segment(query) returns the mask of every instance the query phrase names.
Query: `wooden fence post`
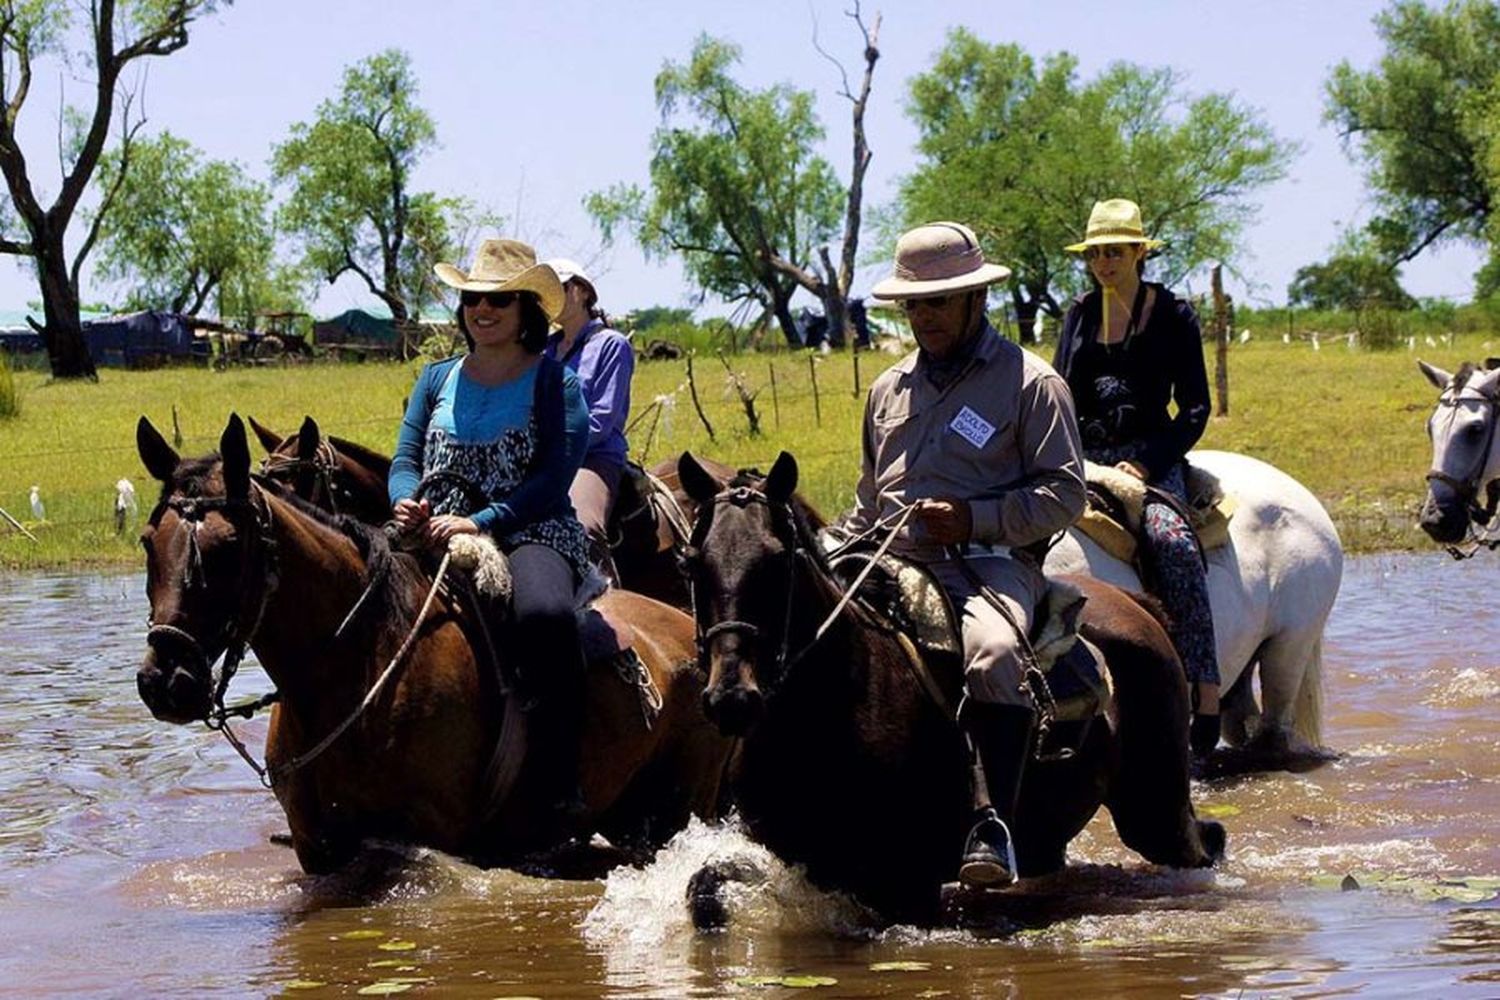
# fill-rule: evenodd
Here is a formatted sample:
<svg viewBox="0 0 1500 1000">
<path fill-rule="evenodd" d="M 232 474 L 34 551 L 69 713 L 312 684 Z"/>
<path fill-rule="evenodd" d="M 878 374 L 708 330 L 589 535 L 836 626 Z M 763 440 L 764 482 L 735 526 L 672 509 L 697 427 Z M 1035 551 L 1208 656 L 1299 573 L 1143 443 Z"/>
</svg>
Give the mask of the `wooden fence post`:
<svg viewBox="0 0 1500 1000">
<path fill-rule="evenodd" d="M 815 355 L 812 353 L 808 353 L 808 360 L 811 384 L 814 398 L 815 412 L 815 420 L 816 426 L 821 427 L 821 415 L 820 400 L 817 379 L 816 380 Z"/>
<path fill-rule="evenodd" d="M 712 426 L 702 408 L 697 391 L 693 370 L 693 353 L 689 351 L 686 361 L 687 374 L 691 398 L 697 413 L 711 440 L 716 442 L 715 434 Z"/>
<path fill-rule="evenodd" d="M 779 404 L 777 392 L 777 385 L 774 367 L 774 363 L 768 361 L 769 379 L 773 405 L 773 416 L 775 428 L 779 431 Z"/>
<path fill-rule="evenodd" d="M 1221 417 L 1229 415 L 1228 348 L 1228 316 L 1222 282 L 1221 264 L 1215 264 L 1211 272 L 1211 279 L 1214 310 L 1213 321 L 1216 350 L 1215 383 L 1217 402 L 1216 414 Z"/>
<path fill-rule="evenodd" d="M 861 394 L 861 376 L 859 362 L 859 352 L 857 348 L 852 352 L 854 385 L 853 394 L 854 398 L 858 399 Z"/>
<path fill-rule="evenodd" d="M 174 447 L 180 451 L 183 446 L 183 437 L 180 427 L 177 408 L 175 404 L 172 404 L 172 419 L 174 434 Z"/>
</svg>

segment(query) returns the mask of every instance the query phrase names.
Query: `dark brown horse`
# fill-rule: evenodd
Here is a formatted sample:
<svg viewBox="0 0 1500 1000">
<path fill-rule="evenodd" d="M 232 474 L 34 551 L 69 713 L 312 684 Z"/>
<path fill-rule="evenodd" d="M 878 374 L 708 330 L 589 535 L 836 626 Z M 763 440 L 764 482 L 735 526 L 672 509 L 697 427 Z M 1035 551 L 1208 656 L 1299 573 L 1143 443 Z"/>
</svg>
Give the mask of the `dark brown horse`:
<svg viewBox="0 0 1500 1000">
<path fill-rule="evenodd" d="M 701 668 L 707 672 L 706 710 L 721 729 L 744 740 L 730 771 L 730 794 L 754 836 L 785 860 L 803 865 L 816 884 L 850 892 L 888 919 L 929 923 L 940 918 L 940 886 L 954 877 L 971 816 L 964 743 L 957 727 L 920 680 L 899 640 L 852 604 L 816 642 L 813 635 L 840 598 L 840 587 L 823 560 L 804 506 L 791 502 L 798 472 L 792 456 L 783 452 L 766 478 L 742 474 L 726 484 L 685 453 L 680 462 L 681 484 L 700 506 L 687 564 L 696 598 Z M 1223 851 L 1223 827 L 1196 819 L 1189 797 L 1188 694 L 1182 668 L 1160 623 L 1126 593 L 1095 581 L 1078 579 L 1088 596 L 1080 629 L 1108 658 L 1114 698 L 1071 760 L 1032 763 L 1022 788 L 1016 835 L 1020 874 L 1031 877 L 1063 868 L 1066 846 L 1104 803 L 1123 842 L 1153 863 L 1183 867 L 1209 866 Z M 960 679 L 945 678 L 951 700 Z"/>
<path fill-rule="evenodd" d="M 334 436 L 325 437 L 314 418 L 306 416 L 297 434 L 284 437 L 249 417 L 250 427 L 268 454 L 261 467 L 262 475 L 289 487 L 297 496 L 335 514 L 347 514 L 367 524 L 384 524 L 392 515 L 387 486 L 391 461 L 389 457 L 356 443 Z"/>
<path fill-rule="evenodd" d="M 287 816 L 298 860 L 310 872 L 330 871 L 350 859 L 368 837 L 426 845 L 482 860 L 502 861 L 546 844 L 541 788 L 517 754 L 496 751 L 524 744 L 525 717 L 515 696 L 502 696 L 502 674 L 480 650 L 473 613 L 441 594 L 432 598 L 431 580 L 412 557 L 391 552 L 382 534 L 347 517 L 334 517 L 252 473 L 243 423 L 231 417 L 216 455 L 183 461 L 143 417 L 136 432 L 140 457 L 163 490 L 143 535 L 152 623 L 146 656 L 137 676 L 139 693 L 157 719 L 180 724 L 209 718 L 223 697 L 211 667 L 224 651 L 249 646 L 278 690 L 265 749 L 270 783 Z M 711 815 L 729 743 L 704 721 L 699 704 L 703 684 L 692 669 L 693 625 L 684 613 L 633 593 L 613 592 L 594 604 L 594 613 L 628 635 L 662 702 L 651 723 L 641 688 L 609 671 L 590 670 L 581 780 L 592 826 L 618 843 L 637 836 L 659 844 L 695 813 Z M 435 600 L 424 620 L 420 608 L 428 598 Z"/>
</svg>

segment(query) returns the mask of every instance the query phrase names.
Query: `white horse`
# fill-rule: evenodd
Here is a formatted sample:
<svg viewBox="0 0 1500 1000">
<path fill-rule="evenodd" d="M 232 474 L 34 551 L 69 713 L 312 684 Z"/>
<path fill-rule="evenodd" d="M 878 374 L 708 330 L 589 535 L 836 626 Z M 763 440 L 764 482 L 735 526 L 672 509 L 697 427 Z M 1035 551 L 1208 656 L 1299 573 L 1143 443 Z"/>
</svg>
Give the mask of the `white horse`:
<svg viewBox="0 0 1500 1000">
<path fill-rule="evenodd" d="M 1244 455 L 1218 451 L 1192 451 L 1189 462 L 1216 475 L 1238 504 L 1229 524 L 1229 543 L 1207 552 L 1208 579 L 1223 697 L 1221 702 L 1222 736 L 1232 747 L 1242 747 L 1265 767 L 1285 767 L 1310 756 L 1322 760 L 1322 634 L 1341 582 L 1343 555 L 1336 529 L 1321 503 L 1300 483 L 1269 464 Z M 1144 588 L 1131 565 L 1112 556 L 1074 527 L 1047 555 L 1047 572 L 1083 572 L 1137 592 Z M 1252 668 L 1259 664 L 1261 703 L 1257 708 L 1251 684 Z"/>
<path fill-rule="evenodd" d="M 1497 446 L 1497 408 L 1500 404 L 1500 368 L 1479 369 L 1467 362 L 1452 374 L 1418 360 L 1419 369 L 1440 392 L 1437 407 L 1428 422 L 1428 433 L 1433 445 L 1433 462 L 1427 475 L 1428 491 L 1419 515 L 1420 525 L 1434 541 L 1444 545 L 1457 557 L 1472 556 L 1479 547 L 1500 547 L 1500 526 L 1493 520 L 1500 497 L 1500 450 Z"/>
</svg>

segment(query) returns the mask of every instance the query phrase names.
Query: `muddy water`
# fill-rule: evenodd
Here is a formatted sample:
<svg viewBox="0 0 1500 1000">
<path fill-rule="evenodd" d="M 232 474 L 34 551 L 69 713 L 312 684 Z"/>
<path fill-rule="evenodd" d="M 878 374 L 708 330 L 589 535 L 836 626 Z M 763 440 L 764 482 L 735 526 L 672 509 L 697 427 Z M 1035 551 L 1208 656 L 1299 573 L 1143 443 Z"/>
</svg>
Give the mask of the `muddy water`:
<svg viewBox="0 0 1500 1000">
<path fill-rule="evenodd" d="M 1231 858 L 1215 873 L 1176 873 L 1147 867 L 1121 848 L 1103 817 L 1074 843 L 1067 874 L 1025 886 L 1028 927 L 1001 939 L 900 928 L 874 933 L 851 905 L 814 891 L 769 860 L 771 882 L 735 897 L 731 931 L 708 939 L 691 934 L 680 902 L 687 878 L 703 859 L 758 850 L 729 829 L 689 829 L 646 871 L 619 871 L 603 882 L 565 882 L 477 869 L 436 854 L 411 851 L 395 878 L 306 879 L 271 836 L 285 828 L 276 804 L 222 740 L 201 730 L 154 724 L 134 694 L 133 673 L 143 647 L 144 598 L 138 576 L 8 576 L 0 595 L 0 996 L 341 996 L 372 990 L 432 996 L 644 997 L 801 995 L 784 986 L 750 985 L 754 977 L 815 976 L 835 980 L 813 994 L 846 997 L 1500 995 L 1500 839 L 1494 828 L 1500 809 L 1500 623 L 1500 561 L 1425 555 L 1352 560 L 1326 642 L 1327 739 L 1345 758 L 1313 773 L 1230 780 L 1196 788 L 1199 803 L 1229 827 Z M 267 688 L 252 666 L 236 687 L 246 694 Z M 244 733 L 256 747 L 265 732 L 252 722 Z"/>
</svg>

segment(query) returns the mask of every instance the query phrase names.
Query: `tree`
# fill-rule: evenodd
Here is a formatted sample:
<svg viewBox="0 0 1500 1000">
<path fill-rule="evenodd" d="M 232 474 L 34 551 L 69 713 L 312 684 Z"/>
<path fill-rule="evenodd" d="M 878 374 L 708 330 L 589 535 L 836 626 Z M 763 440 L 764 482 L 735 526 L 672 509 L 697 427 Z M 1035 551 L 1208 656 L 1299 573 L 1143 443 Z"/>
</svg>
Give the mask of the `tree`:
<svg viewBox="0 0 1500 1000">
<path fill-rule="evenodd" d="M 434 261 L 453 258 L 455 229 L 469 207 L 464 200 L 410 190 L 411 174 L 423 155 L 436 147 L 436 130 L 430 115 L 414 103 L 419 88 L 406 53 L 389 49 L 346 69 L 339 97 L 319 104 L 315 121 L 293 125 L 290 137 L 274 150 L 273 169 L 276 180 L 293 186 L 279 217 L 280 227 L 301 240 L 307 268 L 332 283 L 345 273 L 354 273 L 390 310 L 398 328 L 439 296 L 429 276 Z"/>
<path fill-rule="evenodd" d="M 1296 147 L 1279 139 L 1253 113 L 1222 94 L 1186 98 L 1174 72 L 1116 63 L 1091 82 L 1078 81 L 1075 58 L 1063 52 L 1037 63 L 1017 45 L 987 44 L 964 29 L 952 31 L 932 69 L 911 81 L 907 112 L 919 129 L 920 166 L 903 181 L 894 220 L 903 227 L 942 218 L 965 222 L 977 232 L 989 257 L 1013 268 L 1009 289 L 1023 337 L 1029 334 L 1038 312 L 1061 316 L 1059 297 L 1083 288 L 1088 279 L 1062 247 L 1078 240 L 1093 201 L 1124 196 L 1140 203 L 1152 234 L 1168 242 L 1158 265 L 1172 281 L 1205 262 L 1230 259 L 1252 206 L 1245 201 L 1252 191 L 1283 176 Z"/>
<path fill-rule="evenodd" d="M 1371 307 L 1406 309 L 1416 304 L 1400 285 L 1397 268 L 1382 257 L 1369 234 L 1347 234 L 1326 261 L 1299 268 L 1288 288 L 1288 303 L 1314 309 L 1359 311 Z"/>
<path fill-rule="evenodd" d="M 130 170 L 122 170 L 123 151 L 113 150 L 100 159 L 103 174 L 124 176 L 99 230 L 100 270 L 105 278 L 130 284 L 130 304 L 137 308 L 163 308 L 196 316 L 227 280 L 253 281 L 272 267 L 273 237 L 268 217 L 269 193 L 264 186 L 247 177 L 239 164 L 203 160 L 203 153 L 184 140 L 166 132 L 151 139 L 137 139 L 129 150 Z"/>
<path fill-rule="evenodd" d="M 654 82 L 661 123 L 653 135 L 649 193 L 636 185 L 620 185 L 588 195 L 584 204 L 609 243 L 621 229 L 631 232 L 649 259 L 681 254 L 686 270 L 702 289 L 733 301 L 755 300 L 774 316 L 789 345 L 799 342 L 789 303 L 799 284 L 776 260 L 809 271 L 814 250 L 836 232 L 843 194 L 829 164 L 812 151 L 824 132 L 813 111 L 813 95 L 782 84 L 760 91 L 747 90 L 728 74 L 741 55 L 735 45 L 703 35 L 697 40 L 688 64 L 666 63 Z"/>
<path fill-rule="evenodd" d="M 1452 0 L 1439 10 L 1413 0 L 1401 0 L 1374 19 L 1386 48 L 1378 69 L 1362 73 L 1345 61 L 1335 68 L 1328 82 L 1325 118 L 1336 125 L 1347 145 L 1366 163 L 1368 182 L 1377 195 L 1378 214 L 1368 227 L 1382 255 L 1396 264 L 1411 260 L 1428 247 L 1455 240 L 1477 242 L 1485 239 L 1493 202 L 1494 174 L 1489 163 L 1497 98 L 1496 66 L 1500 64 L 1500 8 L 1487 0 Z"/>
<path fill-rule="evenodd" d="M 101 159 L 121 92 L 121 74 L 135 59 L 168 55 L 187 45 L 190 24 L 233 0 L 92 0 L 86 6 L 57 0 L 0 0 L 0 167 L 10 196 L 8 210 L 0 220 L 0 252 L 31 258 L 35 263 L 45 322 L 36 326 L 46 345 L 54 377 L 95 377 L 94 367 L 84 343 L 79 313 L 79 271 L 97 239 L 99 225 L 129 165 L 128 143 L 140 122 L 130 125 L 127 95 L 118 174 L 106 176 L 95 220 L 70 258 L 65 245 L 70 224 Z M 94 72 L 91 112 L 67 108 L 61 124 L 61 183 L 50 205 L 44 205 L 33 176 L 37 167 L 18 142 L 18 121 L 29 95 L 37 61 L 50 55 L 68 66 L 91 65 Z M 73 52 L 69 45 L 76 9 L 88 10 L 87 42 Z"/>
</svg>

